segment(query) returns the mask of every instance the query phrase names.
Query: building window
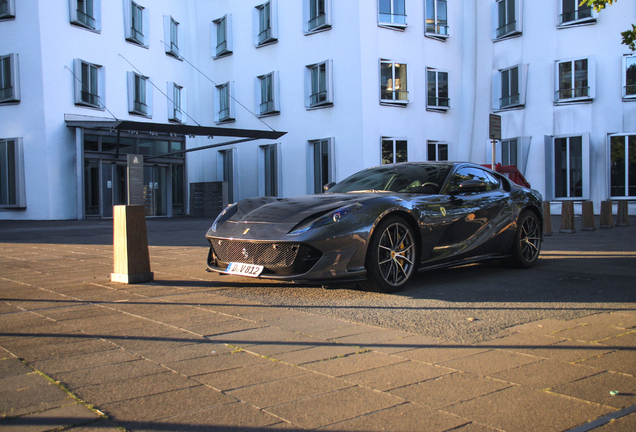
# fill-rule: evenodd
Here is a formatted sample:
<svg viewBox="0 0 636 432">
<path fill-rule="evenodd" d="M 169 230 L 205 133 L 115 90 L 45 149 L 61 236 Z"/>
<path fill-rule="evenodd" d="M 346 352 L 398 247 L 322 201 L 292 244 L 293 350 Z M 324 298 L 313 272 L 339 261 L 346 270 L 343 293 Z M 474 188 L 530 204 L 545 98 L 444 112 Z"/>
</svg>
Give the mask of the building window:
<svg viewBox="0 0 636 432">
<path fill-rule="evenodd" d="M 270 0 L 270 1 L 255 7 L 255 24 L 256 35 L 255 44 L 257 47 L 267 45 L 278 41 L 277 28 L 277 0 Z"/>
<path fill-rule="evenodd" d="M 518 160 L 517 156 L 518 150 L 518 139 L 510 139 L 501 141 L 501 164 L 505 166 L 518 165 Z"/>
<path fill-rule="evenodd" d="M 636 197 L 636 135 L 614 135 L 610 137 L 610 195 L 614 198 Z"/>
<path fill-rule="evenodd" d="M 447 38 L 449 35 L 449 31 L 447 13 L 447 0 L 426 0 L 425 5 L 425 15 L 426 23 L 425 32 L 427 36 L 431 36 L 443 39 Z"/>
<path fill-rule="evenodd" d="M 379 0 L 379 8 L 378 21 L 379 25 L 395 29 L 402 30 L 406 28 L 407 24 L 407 20 L 405 8 L 405 0 Z"/>
<path fill-rule="evenodd" d="M 304 0 L 304 33 L 309 34 L 321 31 L 331 29 L 331 21 L 330 12 L 331 0 Z"/>
<path fill-rule="evenodd" d="M 256 89 L 258 93 L 256 99 L 258 101 L 257 112 L 262 116 L 275 115 L 280 113 L 279 102 L 280 98 L 279 95 L 278 72 L 275 71 L 268 74 L 259 76 L 257 78 L 256 84 Z"/>
<path fill-rule="evenodd" d="M 449 109 L 450 105 L 448 86 L 448 72 L 432 69 L 427 69 L 427 108 L 429 109 L 445 111 Z"/>
<path fill-rule="evenodd" d="M 15 18 L 15 0 L 0 0 L 0 20 L 6 20 Z"/>
<path fill-rule="evenodd" d="M 319 194 L 323 192 L 323 188 L 327 183 L 335 181 L 334 142 L 334 138 L 328 138 L 324 139 L 314 140 L 309 141 L 308 164 L 308 193 Z"/>
<path fill-rule="evenodd" d="M 180 42 L 182 38 L 182 33 L 180 24 L 171 16 L 164 16 L 164 42 L 165 50 L 166 54 L 174 57 L 178 59 L 180 58 Z"/>
<path fill-rule="evenodd" d="M 596 18 L 592 6 L 587 5 L 587 1 L 583 2 L 579 0 L 559 0 L 559 26 L 568 26 L 574 24 L 578 24 L 595 22 Z"/>
<path fill-rule="evenodd" d="M 212 57 L 217 58 L 223 57 L 232 54 L 233 50 L 232 37 L 232 19 L 231 15 L 226 15 L 212 22 L 214 27 L 212 33 L 213 38 L 212 43 Z"/>
<path fill-rule="evenodd" d="M 22 208 L 26 207 L 24 180 L 24 168 L 22 148 L 22 140 L 19 138 L 11 139 L 0 139 L 0 208 Z"/>
<path fill-rule="evenodd" d="M 623 100 L 636 100 L 636 56 L 630 55 L 624 55 L 623 58 L 623 71 L 622 75 L 623 87 Z"/>
<path fill-rule="evenodd" d="M 279 195 L 279 149 L 277 144 L 260 146 L 259 163 L 262 171 L 259 177 L 259 196 L 273 196 L 275 197 Z"/>
<path fill-rule="evenodd" d="M 394 63 L 389 60 L 381 60 L 380 65 L 380 76 L 381 80 L 380 87 L 380 95 L 381 103 L 398 104 L 408 104 L 407 75 L 407 65 L 403 63 Z"/>
<path fill-rule="evenodd" d="M 433 141 L 427 141 L 427 161 L 448 161 L 449 159 L 448 153 L 449 145 L 448 143 Z"/>
<path fill-rule="evenodd" d="M 306 66 L 306 104 L 307 108 L 313 108 L 333 106 L 332 64 L 331 59 L 323 62 Z"/>
<path fill-rule="evenodd" d="M 382 157 L 382 164 L 387 164 L 403 162 L 408 162 L 408 154 L 407 141 L 404 139 L 399 139 L 387 137 L 382 137 L 381 143 Z"/>
<path fill-rule="evenodd" d="M 217 159 L 218 163 L 217 168 L 219 175 L 218 179 L 227 183 L 228 198 L 228 202 L 233 203 L 238 200 L 238 192 L 237 188 L 238 184 L 235 177 L 236 172 L 235 167 L 236 162 L 235 157 L 236 149 L 225 150 L 219 151 L 220 158 Z"/>
<path fill-rule="evenodd" d="M 595 63 L 593 58 L 578 59 L 556 62 L 556 103 L 563 103 L 583 101 L 591 101 L 595 95 Z"/>
<path fill-rule="evenodd" d="M 497 71 L 493 75 L 493 110 L 499 110 L 522 107 L 525 105 L 525 101 L 528 64 L 515 66 Z"/>
<path fill-rule="evenodd" d="M 497 0 L 493 5 L 493 39 L 498 40 L 503 39 L 521 34 L 522 30 L 522 0 Z"/>
<path fill-rule="evenodd" d="M 19 57 L 18 54 L 8 54 L 10 55 L 0 56 L 0 104 L 9 103 L 16 103 L 20 101 L 20 93 L 19 76 L 18 61 Z"/>
<path fill-rule="evenodd" d="M 589 133 L 579 135 L 550 137 L 546 141 L 545 155 L 546 159 L 546 201 L 558 199 L 589 199 L 590 181 L 590 164 Z"/>
<path fill-rule="evenodd" d="M 147 9 L 141 6 L 134 1 L 130 0 L 124 0 L 127 6 L 125 9 L 125 20 L 126 40 L 133 43 L 143 46 L 148 46 L 148 13 Z"/>
<path fill-rule="evenodd" d="M 92 30 L 100 31 L 101 0 L 70 0 L 70 22 L 75 25 Z"/>
<path fill-rule="evenodd" d="M 227 81 L 227 83 L 215 86 L 215 121 L 217 124 L 236 121 L 235 114 L 233 92 L 233 83 Z"/>
<path fill-rule="evenodd" d="M 152 117 L 152 90 L 148 77 L 143 76 L 134 72 L 128 72 L 128 91 L 129 113 L 148 117 Z"/>
<path fill-rule="evenodd" d="M 104 71 L 102 66 L 89 63 L 79 59 L 74 59 L 75 104 L 96 108 L 104 109 Z"/>
<path fill-rule="evenodd" d="M 167 85 L 167 94 L 172 97 L 168 98 L 168 120 L 181 123 L 185 123 L 185 114 L 183 110 L 185 103 L 186 89 L 183 87 L 173 82 L 169 82 Z"/>
</svg>

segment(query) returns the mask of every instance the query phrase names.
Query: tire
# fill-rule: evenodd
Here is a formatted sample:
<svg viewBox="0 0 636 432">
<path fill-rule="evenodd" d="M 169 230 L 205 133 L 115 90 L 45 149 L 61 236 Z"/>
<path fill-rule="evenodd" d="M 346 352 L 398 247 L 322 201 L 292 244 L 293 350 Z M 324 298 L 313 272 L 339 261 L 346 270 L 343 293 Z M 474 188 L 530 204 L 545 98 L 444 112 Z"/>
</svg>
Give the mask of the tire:
<svg viewBox="0 0 636 432">
<path fill-rule="evenodd" d="M 517 229 L 515 233 L 514 243 L 510 252 L 511 256 L 508 262 L 513 266 L 519 268 L 529 268 L 535 265 L 540 253 L 542 239 L 541 232 L 541 225 L 537 216 L 531 211 L 524 211 L 518 219 Z"/>
<path fill-rule="evenodd" d="M 360 284 L 362 288 L 368 291 L 388 293 L 393 293 L 402 289 L 413 277 L 417 268 L 419 254 L 413 231 L 406 221 L 396 216 L 391 216 L 381 221 L 372 236 L 368 246 L 365 267 L 367 271 L 367 279 Z"/>
</svg>

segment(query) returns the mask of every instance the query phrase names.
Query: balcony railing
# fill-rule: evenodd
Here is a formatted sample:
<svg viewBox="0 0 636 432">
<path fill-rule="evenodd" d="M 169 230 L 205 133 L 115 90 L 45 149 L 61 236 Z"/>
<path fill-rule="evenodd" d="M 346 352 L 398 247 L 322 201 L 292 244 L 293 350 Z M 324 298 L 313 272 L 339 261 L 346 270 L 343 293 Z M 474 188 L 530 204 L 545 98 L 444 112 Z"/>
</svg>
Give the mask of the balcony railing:
<svg viewBox="0 0 636 432">
<path fill-rule="evenodd" d="M 90 28 L 95 28 L 95 18 L 81 10 L 77 10 L 77 18 L 78 22 L 79 22 Z"/>
<path fill-rule="evenodd" d="M 259 45 L 260 44 L 262 44 L 271 40 L 272 38 L 272 30 L 270 26 L 259 33 L 258 38 Z"/>
<path fill-rule="evenodd" d="M 82 102 L 91 105 L 95 106 L 99 106 L 100 102 L 100 99 L 99 95 L 89 92 L 85 91 L 81 91 L 81 98 Z"/>
<path fill-rule="evenodd" d="M 321 26 L 325 24 L 326 22 L 326 16 L 325 14 L 321 14 L 309 20 L 308 25 L 309 30 L 312 30 Z"/>
<path fill-rule="evenodd" d="M 408 91 L 404 90 L 382 90 L 381 95 L 381 99 L 384 100 L 407 101 L 408 101 Z"/>
<path fill-rule="evenodd" d="M 580 20 L 592 17 L 592 7 L 585 7 L 587 8 L 582 8 L 575 11 L 565 13 L 561 14 L 561 24 Z"/>
<path fill-rule="evenodd" d="M 407 21 L 407 15 L 403 14 L 380 13 L 379 15 L 379 19 L 380 23 L 406 25 Z"/>
<path fill-rule="evenodd" d="M 627 85 L 624 87 L 625 91 L 625 95 L 628 96 L 636 95 L 636 85 Z"/>
<path fill-rule="evenodd" d="M 557 93 L 557 100 L 563 100 L 589 97 L 589 91 L 591 87 L 588 86 L 584 87 L 573 88 L 558 90 Z"/>
<path fill-rule="evenodd" d="M 450 98 L 444 97 L 430 97 L 429 95 L 428 100 L 428 106 L 431 107 L 448 108 L 450 105 Z"/>
<path fill-rule="evenodd" d="M 327 91 L 323 91 L 318 93 L 312 94 L 310 96 L 310 105 L 316 105 L 326 101 L 327 99 Z"/>
<path fill-rule="evenodd" d="M 260 112 L 261 114 L 265 114 L 270 113 L 275 111 L 274 106 L 274 102 L 275 101 L 271 100 L 270 101 L 266 101 L 260 104 Z"/>
<path fill-rule="evenodd" d="M 436 24 L 438 25 L 432 24 L 427 24 L 426 27 L 426 33 L 436 34 L 446 36 L 450 35 L 449 34 L 449 27 L 448 25 Z"/>
<path fill-rule="evenodd" d="M 227 52 L 227 40 L 226 42 L 225 40 L 216 45 L 216 55 L 218 56 Z"/>
<path fill-rule="evenodd" d="M 219 111 L 219 121 L 225 121 L 230 119 L 230 109 L 228 108 L 224 108 Z"/>
<path fill-rule="evenodd" d="M 0 101 L 2 101 L 10 99 L 13 97 L 13 87 L 6 87 L 4 88 L 0 88 Z"/>
<path fill-rule="evenodd" d="M 516 26 L 516 21 L 512 21 L 512 22 L 507 23 L 504 25 L 497 28 L 496 33 L 497 37 L 501 37 L 511 33 L 515 31 L 517 27 Z"/>
<path fill-rule="evenodd" d="M 145 114 L 148 112 L 148 108 L 147 104 L 144 103 L 139 101 L 135 101 L 134 104 L 134 110 L 137 112 Z"/>
<path fill-rule="evenodd" d="M 505 107 L 513 105 L 519 104 L 520 99 L 520 95 L 519 94 L 515 94 L 513 95 L 512 95 L 500 98 L 500 107 L 504 108 Z"/>
</svg>

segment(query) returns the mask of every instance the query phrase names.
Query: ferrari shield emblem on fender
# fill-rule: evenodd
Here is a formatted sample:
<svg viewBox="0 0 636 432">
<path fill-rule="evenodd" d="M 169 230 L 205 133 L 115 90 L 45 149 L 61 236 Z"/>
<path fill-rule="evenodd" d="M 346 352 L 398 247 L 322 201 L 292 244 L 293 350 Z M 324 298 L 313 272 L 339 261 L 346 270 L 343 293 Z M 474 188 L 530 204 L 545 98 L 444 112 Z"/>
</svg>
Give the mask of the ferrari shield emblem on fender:
<svg viewBox="0 0 636 432">
<path fill-rule="evenodd" d="M 446 216 L 446 209 L 444 207 L 440 207 L 440 210 L 443 216 Z"/>
</svg>

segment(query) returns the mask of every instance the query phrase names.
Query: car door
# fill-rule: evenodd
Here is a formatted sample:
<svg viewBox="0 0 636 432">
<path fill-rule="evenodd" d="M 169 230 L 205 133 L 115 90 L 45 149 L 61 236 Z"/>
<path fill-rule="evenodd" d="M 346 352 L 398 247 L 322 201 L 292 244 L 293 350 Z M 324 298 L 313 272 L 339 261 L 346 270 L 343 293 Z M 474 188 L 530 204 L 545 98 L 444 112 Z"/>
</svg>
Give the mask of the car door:
<svg viewBox="0 0 636 432">
<path fill-rule="evenodd" d="M 431 208 L 430 217 L 428 221 L 430 231 L 435 242 L 426 261 L 444 261 L 491 253 L 499 251 L 501 242 L 509 233 L 506 229 L 512 210 L 508 192 L 503 188 L 502 180 L 478 166 L 460 166 L 455 172 L 436 203 L 437 211 Z"/>
</svg>

